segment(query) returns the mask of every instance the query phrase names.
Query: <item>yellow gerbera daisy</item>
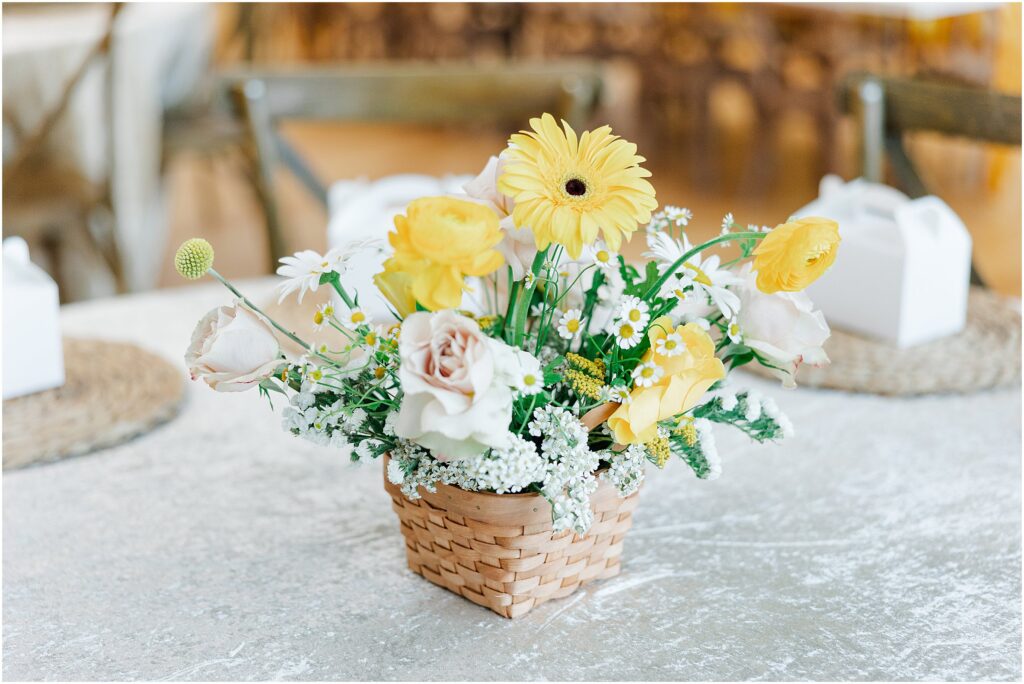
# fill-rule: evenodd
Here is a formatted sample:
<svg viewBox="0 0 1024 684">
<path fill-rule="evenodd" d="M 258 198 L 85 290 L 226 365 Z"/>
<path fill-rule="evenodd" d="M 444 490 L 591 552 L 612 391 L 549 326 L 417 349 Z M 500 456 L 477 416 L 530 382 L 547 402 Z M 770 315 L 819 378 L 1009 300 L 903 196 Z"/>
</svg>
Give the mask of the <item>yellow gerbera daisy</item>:
<svg viewBox="0 0 1024 684">
<path fill-rule="evenodd" d="M 600 229 L 609 250 L 619 251 L 623 236 L 629 237 L 639 224 L 648 223 L 657 204 L 653 187 L 646 179 L 651 173 L 638 165 L 646 160 L 636 154 L 636 145 L 612 135 L 609 125 L 584 133 L 578 138 L 571 127 L 563 120 L 561 130 L 552 115 L 546 114 L 529 122 L 533 131 L 523 131 L 510 137 L 504 172 L 498 182 L 498 189 L 515 201 L 512 215 L 516 226 L 532 228 L 538 248 L 543 249 L 553 242 L 563 245 L 572 258 L 579 258 L 584 246 L 594 242 Z"/>
</svg>

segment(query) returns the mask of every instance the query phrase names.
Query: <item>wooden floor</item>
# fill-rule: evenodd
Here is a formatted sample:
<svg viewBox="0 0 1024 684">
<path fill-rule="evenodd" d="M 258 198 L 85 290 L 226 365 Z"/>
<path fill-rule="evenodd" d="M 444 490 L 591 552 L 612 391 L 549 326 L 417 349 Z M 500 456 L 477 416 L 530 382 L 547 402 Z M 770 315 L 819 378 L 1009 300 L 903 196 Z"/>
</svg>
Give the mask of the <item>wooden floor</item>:
<svg viewBox="0 0 1024 684">
<path fill-rule="evenodd" d="M 967 143 L 923 139 L 914 142 L 926 165 L 921 171 L 928 185 L 960 214 L 974 236 L 976 264 L 984 279 L 1000 292 L 1021 295 L 1021 179 L 1019 150 L 980 151 Z M 310 163 L 320 179 L 365 177 L 371 179 L 398 173 L 476 173 L 485 163 L 488 156 L 504 146 L 505 136 L 494 132 L 474 132 L 377 124 L 302 124 L 287 125 L 284 132 Z M 182 284 L 173 270 L 170 257 L 178 243 L 194 234 L 208 238 L 216 247 L 218 269 L 230 278 L 267 273 L 265 235 L 258 205 L 241 172 L 243 162 L 237 157 L 182 155 L 170 165 L 171 233 L 160 281 L 163 286 Z M 723 149 L 725 178 L 710 189 L 700 188 L 677 163 L 649 163 L 660 203 L 687 206 L 696 214 L 692 230 L 698 238 L 716 233 L 725 212 L 732 212 L 740 223 L 775 224 L 816 196 L 816 175 L 806 157 L 813 152 L 797 131 L 790 140 L 783 141 L 780 167 L 786 170 L 755 187 L 734 180 L 745 175 L 743 147 L 759 143 L 757 139 L 735 140 Z M 325 248 L 326 214 L 291 176 L 282 171 L 277 179 L 288 250 Z M 635 240 L 628 251 L 639 254 L 643 245 Z"/>
</svg>

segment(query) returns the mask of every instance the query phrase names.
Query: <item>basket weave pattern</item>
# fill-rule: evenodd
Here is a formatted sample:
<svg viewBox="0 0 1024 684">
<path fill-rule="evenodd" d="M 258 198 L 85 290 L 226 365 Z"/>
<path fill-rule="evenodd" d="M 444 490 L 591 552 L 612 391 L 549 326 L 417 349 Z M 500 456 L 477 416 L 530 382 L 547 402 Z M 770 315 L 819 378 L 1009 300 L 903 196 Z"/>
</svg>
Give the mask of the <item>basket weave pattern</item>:
<svg viewBox="0 0 1024 684">
<path fill-rule="evenodd" d="M 570 531 L 552 532 L 550 505 L 537 494 L 494 494 L 470 492 L 438 483 L 436 494 L 420 489 L 422 498 L 411 502 L 385 476 L 385 485 L 401 524 L 410 569 L 435 584 L 460 595 L 507 618 L 518 618 L 546 600 L 567 596 L 587 582 L 618 575 L 624 536 L 630 527 L 639 494 L 623 498 L 603 480 L 591 498 L 595 521 L 583 537 Z"/>
</svg>

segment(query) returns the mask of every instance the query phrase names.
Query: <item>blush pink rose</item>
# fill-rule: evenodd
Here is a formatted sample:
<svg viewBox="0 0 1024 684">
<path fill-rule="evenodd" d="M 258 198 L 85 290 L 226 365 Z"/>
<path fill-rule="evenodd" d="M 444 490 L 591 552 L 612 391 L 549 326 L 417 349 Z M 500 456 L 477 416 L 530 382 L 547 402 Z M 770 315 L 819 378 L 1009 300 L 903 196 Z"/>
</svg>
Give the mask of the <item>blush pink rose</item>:
<svg viewBox="0 0 1024 684">
<path fill-rule="evenodd" d="M 447 309 L 436 313 L 418 312 L 405 318 L 402 325 L 399 346 L 400 363 L 399 376 L 404 395 L 395 426 L 396 434 L 431 450 L 435 458 L 442 461 L 456 460 L 480 454 L 489 448 L 506 446 L 512 410 L 512 392 L 502 369 L 508 364 L 509 347 L 484 335 L 475 321 Z"/>
<path fill-rule="evenodd" d="M 278 341 L 269 325 L 252 311 L 239 304 L 215 308 L 201 319 L 194 331 L 185 359 L 193 380 L 202 379 L 216 391 L 227 392 L 242 391 L 256 386 L 284 363 Z"/>
</svg>

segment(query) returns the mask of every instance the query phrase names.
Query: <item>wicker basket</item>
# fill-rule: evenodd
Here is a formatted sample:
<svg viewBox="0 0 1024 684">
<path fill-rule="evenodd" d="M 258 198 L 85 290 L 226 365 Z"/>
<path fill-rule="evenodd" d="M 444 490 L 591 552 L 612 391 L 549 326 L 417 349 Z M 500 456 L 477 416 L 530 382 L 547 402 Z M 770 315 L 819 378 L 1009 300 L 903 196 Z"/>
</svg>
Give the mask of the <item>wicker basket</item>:
<svg viewBox="0 0 1024 684">
<path fill-rule="evenodd" d="M 385 477 L 385 486 L 400 520 L 410 569 L 428 580 L 508 618 L 517 618 L 548 599 L 565 597 L 587 582 L 618 575 L 624 538 L 639 498 L 637 493 L 623 499 L 603 479 L 591 499 L 595 513 L 592 528 L 582 537 L 567 531 L 552 533 L 550 505 L 539 494 L 496 494 L 470 492 L 438 483 L 436 494 L 420 489 L 422 498 L 412 502 Z"/>
</svg>

